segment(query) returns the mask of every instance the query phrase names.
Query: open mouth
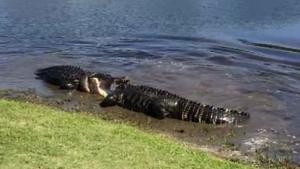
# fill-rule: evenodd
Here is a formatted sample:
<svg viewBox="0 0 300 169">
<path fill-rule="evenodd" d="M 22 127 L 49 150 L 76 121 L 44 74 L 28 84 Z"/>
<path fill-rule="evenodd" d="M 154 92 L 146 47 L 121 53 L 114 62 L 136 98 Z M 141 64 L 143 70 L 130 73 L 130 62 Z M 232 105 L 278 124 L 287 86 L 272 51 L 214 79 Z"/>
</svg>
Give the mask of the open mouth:
<svg viewBox="0 0 300 169">
<path fill-rule="evenodd" d="M 108 86 L 104 84 L 104 85 L 101 83 L 108 83 L 104 80 L 99 80 L 98 78 L 94 77 L 93 77 L 89 79 L 89 85 L 90 93 L 97 94 L 102 95 L 100 96 L 106 97 L 108 94 L 109 88 L 106 87 Z"/>
</svg>

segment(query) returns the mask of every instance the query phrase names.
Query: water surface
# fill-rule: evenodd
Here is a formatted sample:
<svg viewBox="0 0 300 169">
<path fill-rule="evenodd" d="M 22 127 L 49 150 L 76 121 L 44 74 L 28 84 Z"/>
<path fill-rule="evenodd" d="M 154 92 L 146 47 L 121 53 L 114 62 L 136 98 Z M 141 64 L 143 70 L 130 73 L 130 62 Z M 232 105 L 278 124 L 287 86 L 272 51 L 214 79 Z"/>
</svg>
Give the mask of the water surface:
<svg viewBox="0 0 300 169">
<path fill-rule="evenodd" d="M 34 88 L 42 94 L 55 94 L 42 83 L 34 79 L 33 72 L 38 68 L 52 65 L 65 64 L 74 64 L 91 70 L 105 72 L 115 75 L 127 75 L 136 83 L 149 85 L 169 90 L 185 97 L 209 104 L 228 107 L 250 112 L 252 117 L 244 127 L 248 134 L 238 138 L 240 144 L 246 149 L 248 145 L 260 144 L 256 140 L 268 141 L 277 144 L 288 144 L 295 161 L 299 160 L 300 112 L 300 0 L 254 0 L 250 1 L 232 0 L 223 1 L 219 0 L 188 0 L 184 1 L 176 0 L 133 0 L 129 1 L 121 0 L 32 0 L 28 1 L 8 0 L 0 0 L 0 88 L 10 88 L 24 90 L 28 88 Z"/>
</svg>

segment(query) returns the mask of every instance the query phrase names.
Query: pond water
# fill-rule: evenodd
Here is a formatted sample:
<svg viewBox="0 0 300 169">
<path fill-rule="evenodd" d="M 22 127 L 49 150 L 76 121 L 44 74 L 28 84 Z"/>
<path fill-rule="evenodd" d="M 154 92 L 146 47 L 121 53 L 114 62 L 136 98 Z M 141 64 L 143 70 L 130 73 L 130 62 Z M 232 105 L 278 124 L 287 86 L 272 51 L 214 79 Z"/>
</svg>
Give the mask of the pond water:
<svg viewBox="0 0 300 169">
<path fill-rule="evenodd" d="M 263 144 L 268 141 L 277 144 L 286 144 L 290 148 L 294 161 L 300 161 L 300 40 L 300 0 L 254 0 L 250 1 L 240 0 L 163 0 L 64 0 L 32 0 L 28 1 L 10 0 L 0 0 L 0 88 L 5 89 L 9 88 L 23 90 L 33 88 L 42 94 L 52 94 L 44 84 L 34 79 L 33 73 L 37 68 L 61 64 L 74 64 L 90 70 L 104 72 L 116 75 L 126 75 L 136 83 L 149 85 L 171 91 L 185 97 L 205 103 L 233 108 L 246 111 L 251 113 L 251 119 L 244 127 L 246 134 L 238 139 L 242 149 L 248 149 L 257 144 Z"/>
</svg>

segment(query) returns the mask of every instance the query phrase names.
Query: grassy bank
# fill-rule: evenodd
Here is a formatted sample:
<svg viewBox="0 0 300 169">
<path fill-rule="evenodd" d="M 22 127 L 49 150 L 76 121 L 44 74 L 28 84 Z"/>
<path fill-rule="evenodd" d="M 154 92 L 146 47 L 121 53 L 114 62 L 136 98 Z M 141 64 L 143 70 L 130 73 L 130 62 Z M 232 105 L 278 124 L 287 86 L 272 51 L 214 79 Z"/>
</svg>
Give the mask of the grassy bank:
<svg viewBox="0 0 300 169">
<path fill-rule="evenodd" d="M 122 124 L 116 124 L 98 119 L 94 117 L 71 113 L 63 112 L 49 107 L 13 101 L 0 100 L 0 169 L 11 168 L 90 168 L 203 168 L 250 168 L 250 167 L 220 159 L 202 152 L 193 150 L 162 137 L 158 135 L 146 133 L 132 127 Z"/>
</svg>

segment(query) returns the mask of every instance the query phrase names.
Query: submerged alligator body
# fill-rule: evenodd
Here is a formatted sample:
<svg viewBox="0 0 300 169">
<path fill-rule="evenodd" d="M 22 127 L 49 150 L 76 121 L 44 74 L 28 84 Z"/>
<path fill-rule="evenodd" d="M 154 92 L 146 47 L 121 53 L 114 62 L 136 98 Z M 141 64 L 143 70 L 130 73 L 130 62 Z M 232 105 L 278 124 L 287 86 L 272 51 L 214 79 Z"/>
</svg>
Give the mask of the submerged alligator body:
<svg viewBox="0 0 300 169">
<path fill-rule="evenodd" d="M 236 110 L 227 109 L 199 103 L 184 98 L 166 91 L 147 86 L 142 86 L 126 84 L 117 87 L 116 90 L 109 94 L 100 104 L 100 106 L 104 107 L 116 105 L 138 112 L 142 112 L 154 117 L 161 119 L 167 117 L 178 119 L 186 121 L 198 122 L 202 122 L 212 124 L 222 124 L 226 123 L 233 124 L 238 124 L 243 121 L 249 119 L 250 115 L 245 112 L 240 112 Z"/>
<path fill-rule="evenodd" d="M 61 89 L 75 89 L 86 92 L 91 93 L 96 93 L 105 96 L 107 95 L 107 89 L 108 91 L 113 83 L 118 84 L 127 83 L 128 81 L 126 77 L 113 77 L 108 74 L 98 73 L 86 71 L 79 67 L 68 65 L 61 65 L 59 66 L 53 66 L 45 68 L 39 69 L 35 72 L 37 78 L 41 79 L 51 84 L 60 86 Z"/>
</svg>

